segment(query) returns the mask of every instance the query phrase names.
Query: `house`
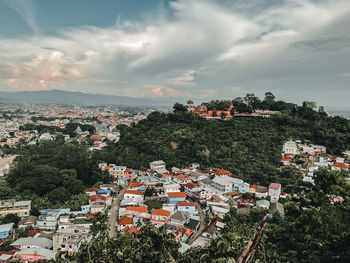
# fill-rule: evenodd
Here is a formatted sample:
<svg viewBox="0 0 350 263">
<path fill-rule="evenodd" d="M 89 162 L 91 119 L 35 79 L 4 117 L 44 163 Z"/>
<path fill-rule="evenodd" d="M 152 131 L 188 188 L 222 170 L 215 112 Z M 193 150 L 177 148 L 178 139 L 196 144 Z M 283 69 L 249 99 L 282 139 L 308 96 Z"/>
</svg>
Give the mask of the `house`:
<svg viewBox="0 0 350 263">
<path fill-rule="evenodd" d="M 147 207 L 148 206 L 127 206 L 124 213 L 129 216 L 143 218 L 148 218 Z"/>
<path fill-rule="evenodd" d="M 345 170 L 349 170 L 350 166 L 350 165 L 347 164 L 342 162 L 337 162 L 331 165 L 331 170 L 336 171 Z"/>
<path fill-rule="evenodd" d="M 91 204 L 90 210 L 91 214 L 93 214 L 102 213 L 102 214 L 106 212 L 107 207 L 105 202 L 93 202 L 95 203 Z"/>
<path fill-rule="evenodd" d="M 54 252 L 54 251 L 42 248 L 26 248 L 17 253 L 16 257 L 17 257 L 22 260 L 28 262 L 32 262 L 40 260 L 48 260 L 55 259 L 56 252 Z"/>
<path fill-rule="evenodd" d="M 124 173 L 124 177 L 131 181 L 136 175 L 136 174 L 135 170 L 128 168 L 127 168 Z"/>
<path fill-rule="evenodd" d="M 170 223 L 174 225 L 184 226 L 184 224 L 188 223 L 190 219 L 190 215 L 187 213 L 182 211 L 178 211 L 171 215 L 170 219 Z"/>
<path fill-rule="evenodd" d="M 182 201 L 178 201 L 177 203 L 178 211 L 182 211 L 191 214 L 196 214 L 198 213 L 197 208 L 198 204 L 194 202 Z"/>
<path fill-rule="evenodd" d="M 215 171 L 214 174 L 218 176 L 225 176 L 234 177 L 234 175 L 230 172 L 226 170 L 222 169 L 219 169 Z"/>
<path fill-rule="evenodd" d="M 269 186 L 269 188 L 268 193 L 271 199 L 272 200 L 276 200 L 278 201 L 280 197 L 281 191 L 281 184 L 275 183 L 271 183 Z"/>
<path fill-rule="evenodd" d="M 169 220 L 170 216 L 170 212 L 166 210 L 160 209 L 154 209 L 151 214 L 151 221 L 152 223 L 161 225 L 166 224 Z"/>
<path fill-rule="evenodd" d="M 144 193 L 140 191 L 130 190 L 126 190 L 125 194 L 124 195 L 124 199 L 132 199 L 143 202 L 144 198 Z"/>
<path fill-rule="evenodd" d="M 1 200 L 0 203 L 0 217 L 5 216 L 8 214 L 15 214 L 20 217 L 25 217 L 30 215 L 31 205 L 31 201 L 24 201 L 6 200 Z"/>
<path fill-rule="evenodd" d="M 113 164 L 112 166 L 112 164 L 108 166 L 110 167 L 109 169 L 109 173 L 116 178 L 124 177 L 125 172 L 127 168 L 126 166 L 117 166 Z"/>
<path fill-rule="evenodd" d="M 35 238 L 29 237 L 23 237 L 18 239 L 10 245 L 18 249 L 31 248 L 41 248 L 50 249 L 53 247 L 53 243 L 50 239 L 42 237 L 33 237 Z"/>
<path fill-rule="evenodd" d="M 118 185 L 123 186 L 127 185 L 128 183 L 128 179 L 124 177 L 120 177 L 119 179 L 118 177 L 117 183 Z"/>
<path fill-rule="evenodd" d="M 25 228 L 29 226 L 34 227 L 38 219 L 38 217 L 34 216 L 23 217 L 19 222 L 18 225 L 19 228 Z"/>
<path fill-rule="evenodd" d="M 271 208 L 270 207 L 270 201 L 264 199 L 262 200 L 257 200 L 256 203 L 256 207 L 261 207 L 267 209 Z"/>
<path fill-rule="evenodd" d="M 101 190 L 98 188 L 90 188 L 86 190 L 85 193 L 90 196 L 95 195 L 98 190 Z"/>
<path fill-rule="evenodd" d="M 138 182 L 130 182 L 129 187 L 128 185 L 128 190 L 133 190 L 137 191 L 138 189 L 142 184 Z"/>
<path fill-rule="evenodd" d="M 188 223 L 185 223 L 185 227 L 186 227 L 194 231 L 197 231 L 199 229 L 200 225 L 200 221 L 196 219 L 192 218 L 191 217 Z"/>
<path fill-rule="evenodd" d="M 40 229 L 51 230 L 56 230 L 57 225 L 58 223 L 58 219 L 60 215 L 60 212 L 58 211 L 44 211 L 39 217 L 36 223 L 35 227 Z"/>
<path fill-rule="evenodd" d="M 164 194 L 166 195 L 170 192 L 180 192 L 180 190 L 181 186 L 179 184 L 173 183 L 166 183 L 168 184 L 163 184 Z"/>
<path fill-rule="evenodd" d="M 315 153 L 325 153 L 327 152 L 327 148 L 325 146 L 319 145 L 315 145 L 311 146 L 313 147 Z"/>
<path fill-rule="evenodd" d="M 165 162 L 161 160 L 157 161 L 154 161 L 150 163 L 150 169 L 156 171 L 158 174 L 163 175 L 164 173 L 168 173 L 169 172 L 166 168 Z"/>
<path fill-rule="evenodd" d="M 136 178 L 136 181 L 142 183 L 151 183 L 156 181 L 156 180 L 154 176 L 140 176 Z"/>
<path fill-rule="evenodd" d="M 174 176 L 174 182 L 175 182 L 181 185 L 184 185 L 191 182 L 191 178 L 186 176 L 187 175 L 181 174 L 180 175 Z"/>
<path fill-rule="evenodd" d="M 118 230 L 120 231 L 126 227 L 130 227 L 129 228 L 133 226 L 133 218 L 131 217 L 123 217 L 119 219 L 118 226 Z"/>
<path fill-rule="evenodd" d="M 209 238 L 211 239 L 216 237 L 216 233 L 217 229 L 215 225 L 214 224 L 210 224 L 212 225 L 208 226 L 202 234 L 203 237 Z"/>
<path fill-rule="evenodd" d="M 187 196 L 192 197 L 200 198 L 201 187 L 200 189 L 199 185 L 198 185 L 194 183 L 190 182 L 186 184 L 185 185 L 184 189 L 187 195 Z"/>
<path fill-rule="evenodd" d="M 186 193 L 184 192 L 168 192 L 168 199 L 170 204 L 177 204 L 178 201 L 185 201 L 186 197 Z"/>
<path fill-rule="evenodd" d="M 165 203 L 162 205 L 162 209 L 165 210 L 169 211 L 171 214 L 171 215 L 175 213 L 177 210 L 176 211 L 176 206 L 175 204 L 171 204 Z"/>
<path fill-rule="evenodd" d="M 283 148 L 283 152 L 287 154 L 297 155 L 299 152 L 296 142 L 292 140 L 290 140 L 285 142 Z"/>
<path fill-rule="evenodd" d="M 87 240 L 86 236 L 80 233 L 76 233 L 73 229 L 66 229 L 64 230 L 60 230 L 55 233 L 53 237 L 53 250 L 56 251 L 60 250 L 61 251 L 68 251 L 68 254 L 71 255 L 79 250 L 80 246 Z"/>
<path fill-rule="evenodd" d="M 233 187 L 233 183 L 225 178 L 217 176 L 212 180 L 212 186 L 216 189 L 223 192 L 232 192 Z"/>
<path fill-rule="evenodd" d="M 242 180 L 243 179 L 234 178 L 232 179 L 233 185 L 233 190 L 236 190 L 240 192 L 241 193 L 248 193 L 249 191 L 249 187 L 250 185 Z"/>
<path fill-rule="evenodd" d="M 257 185 L 256 191 L 255 192 L 255 196 L 258 198 L 266 198 L 268 195 L 268 188 L 266 187 Z"/>
<path fill-rule="evenodd" d="M 225 214 L 229 212 L 229 209 L 227 208 L 225 208 L 217 206 L 213 206 L 211 207 L 212 211 L 212 212 L 214 215 L 223 219 L 225 215 Z"/>
<path fill-rule="evenodd" d="M 11 236 L 14 230 L 14 223 L 7 223 L 9 224 L 4 224 L 0 225 L 0 239 L 4 239 Z"/>
</svg>

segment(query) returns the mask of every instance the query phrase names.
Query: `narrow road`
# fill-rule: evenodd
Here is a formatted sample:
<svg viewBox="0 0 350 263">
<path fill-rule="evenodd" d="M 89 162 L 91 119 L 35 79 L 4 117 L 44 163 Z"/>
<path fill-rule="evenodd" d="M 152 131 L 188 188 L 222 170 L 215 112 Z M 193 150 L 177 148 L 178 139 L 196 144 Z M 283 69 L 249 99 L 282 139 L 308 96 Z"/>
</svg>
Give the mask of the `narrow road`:
<svg viewBox="0 0 350 263">
<path fill-rule="evenodd" d="M 110 237 L 114 237 L 116 234 L 116 229 L 115 225 L 117 221 L 118 217 L 119 209 L 121 200 L 127 188 L 127 186 L 125 186 L 118 194 L 117 196 L 113 198 L 112 202 L 111 207 L 108 213 L 108 219 L 109 233 Z"/>
<path fill-rule="evenodd" d="M 194 236 L 193 235 L 188 243 L 190 245 L 202 234 L 206 227 L 205 218 L 205 216 L 201 208 L 199 202 L 198 205 L 198 209 L 200 217 L 200 227 L 199 229 Z"/>
</svg>

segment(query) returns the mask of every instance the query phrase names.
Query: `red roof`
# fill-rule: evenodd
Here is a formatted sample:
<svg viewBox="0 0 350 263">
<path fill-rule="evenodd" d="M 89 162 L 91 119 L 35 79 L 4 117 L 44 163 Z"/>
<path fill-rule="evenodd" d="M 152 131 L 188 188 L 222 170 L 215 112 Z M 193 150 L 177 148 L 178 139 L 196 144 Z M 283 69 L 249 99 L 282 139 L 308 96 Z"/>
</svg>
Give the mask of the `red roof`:
<svg viewBox="0 0 350 263">
<path fill-rule="evenodd" d="M 250 185 L 250 188 L 257 189 L 257 185 Z"/>
<path fill-rule="evenodd" d="M 348 165 L 344 163 L 336 162 L 338 163 L 335 163 L 330 166 L 335 167 L 336 167 L 344 169 L 349 169 L 350 165 Z"/>
<path fill-rule="evenodd" d="M 199 187 L 197 184 L 190 182 L 185 185 L 185 186 L 190 189 L 197 188 Z"/>
<path fill-rule="evenodd" d="M 179 206 L 193 206 L 197 207 L 197 203 L 193 202 L 183 201 L 178 201 L 177 204 Z"/>
<path fill-rule="evenodd" d="M 29 230 L 28 233 L 28 237 L 33 237 L 38 233 L 41 231 L 37 229 L 32 229 L 34 230 Z"/>
<path fill-rule="evenodd" d="M 269 186 L 269 188 L 277 189 L 281 188 L 281 184 L 275 183 L 271 183 Z"/>
<path fill-rule="evenodd" d="M 186 193 L 184 192 L 169 192 L 168 194 L 168 198 L 173 198 L 182 197 L 186 197 Z"/>
<path fill-rule="evenodd" d="M 183 174 L 179 174 L 181 175 L 175 176 L 175 178 L 181 181 L 187 181 L 192 179 Z"/>
<path fill-rule="evenodd" d="M 146 206 L 132 207 L 134 206 L 130 206 L 126 207 L 126 210 L 130 211 L 134 211 L 142 213 L 146 213 L 147 212 L 147 208 Z"/>
<path fill-rule="evenodd" d="M 104 196 L 99 194 L 95 194 L 95 195 L 90 196 L 90 201 L 95 201 L 99 199 L 102 200 L 106 201 L 107 199 L 108 198 Z"/>
<path fill-rule="evenodd" d="M 219 197 L 216 195 L 212 195 L 212 199 L 217 202 L 222 202 L 223 200 Z"/>
<path fill-rule="evenodd" d="M 130 190 L 128 190 L 124 193 L 126 194 L 130 194 L 139 195 L 143 196 L 144 193 L 140 191 Z"/>
<path fill-rule="evenodd" d="M 87 192 L 95 192 L 101 189 L 97 188 L 90 188 L 85 191 Z"/>
<path fill-rule="evenodd" d="M 130 182 L 129 187 L 137 187 L 141 186 L 141 183 L 137 182 Z"/>
<path fill-rule="evenodd" d="M 131 233 L 139 234 L 142 232 L 138 229 L 137 228 L 136 226 L 130 226 L 132 227 L 127 226 L 122 230 L 126 233 L 128 233 L 133 234 Z"/>
<path fill-rule="evenodd" d="M 123 217 L 119 219 L 119 225 L 122 225 L 133 224 L 133 218 L 131 217 Z"/>
<path fill-rule="evenodd" d="M 216 175 L 228 175 L 232 173 L 228 171 L 223 169 L 219 169 L 214 172 Z"/>
<path fill-rule="evenodd" d="M 165 210 L 161 209 L 155 209 L 153 210 L 151 215 L 154 216 L 152 215 L 164 216 L 168 216 L 170 215 L 170 211 Z"/>
</svg>

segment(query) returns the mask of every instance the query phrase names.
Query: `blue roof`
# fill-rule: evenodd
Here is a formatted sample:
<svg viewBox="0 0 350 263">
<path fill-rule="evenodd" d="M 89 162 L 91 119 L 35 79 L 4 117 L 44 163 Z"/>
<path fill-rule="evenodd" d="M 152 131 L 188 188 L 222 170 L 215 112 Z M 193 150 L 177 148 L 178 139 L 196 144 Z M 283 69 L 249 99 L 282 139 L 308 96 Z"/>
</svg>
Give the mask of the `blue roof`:
<svg viewBox="0 0 350 263">
<path fill-rule="evenodd" d="M 139 189 L 137 190 L 142 191 L 146 191 L 147 187 L 145 186 L 141 186 L 137 188 Z"/>
<path fill-rule="evenodd" d="M 124 177 L 122 177 L 118 179 L 118 181 L 122 180 L 123 181 L 127 181 L 128 179 Z"/>
<path fill-rule="evenodd" d="M 108 194 L 112 192 L 110 190 L 106 190 L 102 189 L 103 190 L 99 190 L 98 189 L 97 194 Z"/>
<path fill-rule="evenodd" d="M 260 200 L 256 201 L 256 205 L 258 206 L 259 205 L 263 205 L 270 206 L 270 201 L 263 199 L 265 200 Z"/>
<path fill-rule="evenodd" d="M 9 224 L 4 224 L 0 225 L 0 233 L 3 232 L 8 232 L 12 230 L 13 229 L 14 223 L 7 223 Z"/>
</svg>

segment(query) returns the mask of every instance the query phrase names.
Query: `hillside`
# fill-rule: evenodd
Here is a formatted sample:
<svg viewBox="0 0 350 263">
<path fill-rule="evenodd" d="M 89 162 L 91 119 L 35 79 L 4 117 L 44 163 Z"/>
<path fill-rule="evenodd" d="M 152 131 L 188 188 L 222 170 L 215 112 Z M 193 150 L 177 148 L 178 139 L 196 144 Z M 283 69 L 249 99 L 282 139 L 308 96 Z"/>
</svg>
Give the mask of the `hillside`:
<svg viewBox="0 0 350 263">
<path fill-rule="evenodd" d="M 111 145 L 100 154 L 99 158 L 104 161 L 126 165 L 133 168 L 148 167 L 150 161 L 161 159 L 165 161 L 169 169 L 174 166 L 183 167 L 195 162 L 201 164 L 203 168 L 212 167 L 221 167 L 231 171 L 241 178 L 246 180 L 250 183 L 257 183 L 266 184 L 272 181 L 278 181 L 285 184 L 289 184 L 276 168 L 280 165 L 282 145 L 284 140 L 295 138 L 327 146 L 329 153 L 338 154 L 347 149 L 350 144 L 350 126 L 348 120 L 337 117 L 328 117 L 325 112 L 318 112 L 303 106 L 295 106 L 294 111 L 284 110 L 279 116 L 268 118 L 235 118 L 231 120 L 208 120 L 182 113 L 168 114 L 154 112 L 145 120 L 132 127 L 123 127 L 121 139 L 117 144 Z"/>
<path fill-rule="evenodd" d="M 76 105 L 94 106 L 101 105 L 116 105 L 139 106 L 170 106 L 175 102 L 171 99 L 153 98 L 137 98 L 122 96 L 117 96 L 97 94 L 93 94 L 78 92 L 72 92 L 60 90 L 48 90 L 46 91 L 32 91 L 10 92 L 0 92 L 0 103 L 16 103 L 39 104 L 53 104 Z"/>
</svg>

